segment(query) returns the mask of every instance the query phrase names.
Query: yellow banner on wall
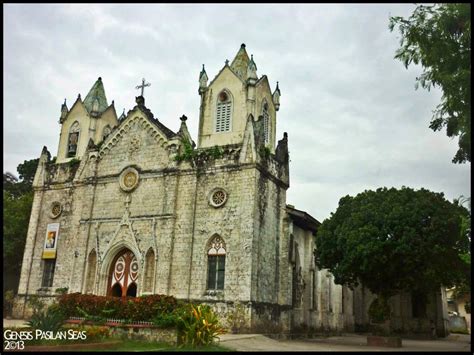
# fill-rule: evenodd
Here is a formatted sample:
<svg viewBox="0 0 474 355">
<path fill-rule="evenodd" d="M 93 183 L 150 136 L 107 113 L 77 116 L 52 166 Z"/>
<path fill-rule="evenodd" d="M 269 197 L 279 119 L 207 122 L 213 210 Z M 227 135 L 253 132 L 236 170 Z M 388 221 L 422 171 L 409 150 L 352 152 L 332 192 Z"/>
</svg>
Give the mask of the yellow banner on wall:
<svg viewBox="0 0 474 355">
<path fill-rule="evenodd" d="M 45 259 L 55 259 L 56 257 L 56 251 L 59 234 L 59 228 L 60 224 L 58 223 L 54 223 L 52 224 L 48 224 L 47 227 L 46 236 L 45 240 L 43 253 L 42 258 Z"/>
</svg>

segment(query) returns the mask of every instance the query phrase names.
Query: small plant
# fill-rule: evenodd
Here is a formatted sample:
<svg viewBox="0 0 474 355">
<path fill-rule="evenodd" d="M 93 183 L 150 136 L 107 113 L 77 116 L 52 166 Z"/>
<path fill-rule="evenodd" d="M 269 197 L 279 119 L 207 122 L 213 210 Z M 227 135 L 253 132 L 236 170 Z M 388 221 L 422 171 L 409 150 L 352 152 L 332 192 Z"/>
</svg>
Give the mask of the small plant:
<svg viewBox="0 0 474 355">
<path fill-rule="evenodd" d="M 65 318 L 62 312 L 56 307 L 50 307 L 44 312 L 39 312 L 35 313 L 27 323 L 31 327 L 35 329 L 39 329 L 45 331 L 49 331 L 56 332 L 60 329 L 64 322 Z"/>
<path fill-rule="evenodd" d="M 86 311 L 79 307 L 77 307 L 78 312 L 84 317 L 86 322 L 88 322 L 89 321 L 94 323 L 95 324 L 105 324 L 106 320 L 106 318 L 102 316 L 98 316 L 92 315 L 86 312 Z M 107 310 L 102 310 L 105 311 Z"/>
<path fill-rule="evenodd" d="M 183 147 L 184 149 L 183 154 L 180 154 L 176 155 L 174 159 L 179 162 L 185 160 L 190 161 L 197 155 L 196 150 L 194 150 L 190 142 L 186 139 L 184 140 L 183 141 Z"/>
<path fill-rule="evenodd" d="M 178 335 L 180 342 L 180 346 L 190 345 L 191 347 L 195 347 L 211 345 L 215 340 L 219 338 L 219 335 L 224 333 L 224 329 L 220 326 L 218 318 L 209 306 L 205 305 L 197 305 L 197 306 L 190 304 L 189 306 L 183 308 L 179 317 L 178 326 Z"/>
<path fill-rule="evenodd" d="M 223 156 L 223 152 L 217 145 L 207 151 L 209 151 L 209 154 L 212 158 L 217 159 L 221 158 Z"/>
<path fill-rule="evenodd" d="M 62 295 L 67 293 L 68 289 L 67 287 L 62 287 L 64 288 L 58 288 L 54 291 L 59 295 Z"/>
<path fill-rule="evenodd" d="M 172 313 L 161 313 L 156 316 L 152 321 L 154 325 L 160 328 L 171 328 L 177 326 L 177 324 L 179 320 L 179 316 L 174 312 Z"/>
<path fill-rule="evenodd" d="M 79 159 L 75 158 L 71 159 L 68 163 L 69 167 L 75 167 L 79 165 L 81 161 Z"/>
<path fill-rule="evenodd" d="M 260 156 L 264 159 L 268 159 L 270 157 L 271 153 L 270 149 L 271 148 L 262 146 L 259 151 Z"/>
<path fill-rule="evenodd" d="M 30 295 L 27 302 L 32 308 L 33 312 L 33 315 L 37 314 L 42 312 L 46 305 L 44 301 L 37 295 Z"/>
</svg>

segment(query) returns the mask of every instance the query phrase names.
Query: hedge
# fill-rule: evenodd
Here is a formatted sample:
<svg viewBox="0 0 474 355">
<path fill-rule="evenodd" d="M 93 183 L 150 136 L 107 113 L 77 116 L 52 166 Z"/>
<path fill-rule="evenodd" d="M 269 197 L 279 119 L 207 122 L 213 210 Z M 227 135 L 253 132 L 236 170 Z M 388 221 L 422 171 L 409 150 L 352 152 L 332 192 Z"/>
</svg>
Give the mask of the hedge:
<svg viewBox="0 0 474 355">
<path fill-rule="evenodd" d="M 173 296 L 159 295 L 149 295 L 137 297 L 125 297 L 101 296 L 75 293 L 58 296 L 58 307 L 66 317 L 81 317 L 84 315 L 81 310 L 92 316 L 100 316 L 106 318 L 111 318 L 138 321 L 152 321 L 158 314 L 170 314 L 178 305 L 177 301 Z"/>
</svg>

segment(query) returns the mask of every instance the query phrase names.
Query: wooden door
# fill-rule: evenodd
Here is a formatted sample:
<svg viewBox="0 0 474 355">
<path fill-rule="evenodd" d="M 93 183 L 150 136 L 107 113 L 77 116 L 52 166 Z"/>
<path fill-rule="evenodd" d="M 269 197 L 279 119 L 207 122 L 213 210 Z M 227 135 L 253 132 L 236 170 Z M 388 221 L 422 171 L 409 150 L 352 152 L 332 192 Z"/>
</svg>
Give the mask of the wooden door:
<svg viewBox="0 0 474 355">
<path fill-rule="evenodd" d="M 111 266 L 108 287 L 108 295 L 120 297 L 131 296 L 133 297 L 137 296 L 137 286 L 139 265 L 135 255 L 130 250 L 126 249 L 118 254 L 114 260 Z"/>
</svg>

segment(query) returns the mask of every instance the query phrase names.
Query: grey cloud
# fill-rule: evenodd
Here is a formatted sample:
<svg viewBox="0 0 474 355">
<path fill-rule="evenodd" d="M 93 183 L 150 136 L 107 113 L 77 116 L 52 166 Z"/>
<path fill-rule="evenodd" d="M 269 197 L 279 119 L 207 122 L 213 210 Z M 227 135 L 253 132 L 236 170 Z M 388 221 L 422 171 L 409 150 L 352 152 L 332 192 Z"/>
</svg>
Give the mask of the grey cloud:
<svg viewBox="0 0 474 355">
<path fill-rule="evenodd" d="M 79 93 L 86 94 L 98 76 L 102 76 L 109 104 L 114 99 L 118 114 L 134 106 L 135 88 L 143 76 L 153 84 L 145 93 L 147 105 L 164 124 L 176 131 L 179 127 L 179 116 L 186 113 L 191 134 L 197 139 L 199 102 L 197 78 L 203 63 L 211 81 L 223 66 L 225 59 L 232 60 L 241 43 L 246 43 L 248 52 L 254 54 L 259 75 L 266 74 L 273 90 L 279 80 L 282 94 L 277 126 L 277 139 L 288 131 L 291 163 L 291 186 L 288 192 L 288 202 L 322 220 L 335 210 L 340 197 L 380 186 L 422 186 L 435 191 L 445 191 L 448 199 L 463 195 L 470 196 L 470 165 L 455 165 L 450 162 L 457 148 L 457 140 L 449 140 L 443 132 L 433 132 L 428 127 L 432 111 L 440 99 L 440 91 L 414 91 L 415 77 L 421 73 L 421 66 L 407 69 L 393 58 L 399 41 L 397 33 L 388 31 L 388 15 L 409 16 L 416 6 L 404 4 L 278 4 L 226 4 L 161 4 L 137 5 L 125 4 L 13 5 L 4 5 L 4 171 L 15 171 L 18 163 L 38 156 L 43 145 L 47 145 L 52 154 L 56 154 L 60 127 L 58 123 L 60 105 L 66 97 L 70 108 Z"/>
</svg>

